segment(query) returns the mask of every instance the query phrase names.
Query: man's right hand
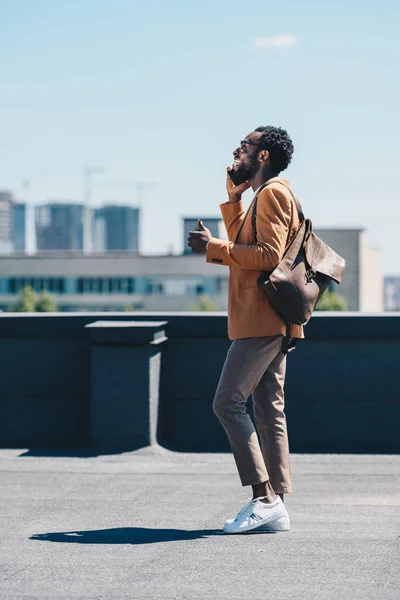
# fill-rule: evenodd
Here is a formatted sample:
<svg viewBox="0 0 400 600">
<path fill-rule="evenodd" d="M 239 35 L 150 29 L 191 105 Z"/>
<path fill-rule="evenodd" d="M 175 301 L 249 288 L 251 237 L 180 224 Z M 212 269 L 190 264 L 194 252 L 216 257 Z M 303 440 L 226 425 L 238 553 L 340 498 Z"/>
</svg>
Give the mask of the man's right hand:
<svg viewBox="0 0 400 600">
<path fill-rule="evenodd" d="M 240 201 L 243 193 L 251 187 L 249 182 L 247 181 L 241 184 L 236 186 L 229 175 L 229 171 L 231 170 L 231 167 L 228 167 L 227 170 L 226 187 L 229 199 L 229 202 L 236 202 Z"/>
</svg>

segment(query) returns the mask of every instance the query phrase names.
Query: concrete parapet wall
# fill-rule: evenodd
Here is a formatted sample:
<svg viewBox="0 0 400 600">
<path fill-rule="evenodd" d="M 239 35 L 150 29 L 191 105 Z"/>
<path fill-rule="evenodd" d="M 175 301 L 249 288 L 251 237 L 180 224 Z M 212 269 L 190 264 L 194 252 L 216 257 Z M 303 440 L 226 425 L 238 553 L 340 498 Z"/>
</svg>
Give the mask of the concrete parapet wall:
<svg viewBox="0 0 400 600">
<path fill-rule="evenodd" d="M 229 344 L 226 333 L 226 314 L 220 313 L 135 313 L 19 314 L 0 314 L 0 355 L 2 375 L 0 379 L 0 446 L 32 448 L 49 447 L 77 447 L 92 444 L 96 405 L 91 399 L 97 384 L 93 382 L 92 351 L 88 325 L 100 321 L 150 321 L 165 322 L 166 340 L 160 349 L 159 397 L 158 442 L 170 448 L 183 451 L 228 451 L 224 432 L 212 412 L 212 400 Z M 289 357 L 286 390 L 286 402 L 291 448 L 294 452 L 399 452 L 400 396 L 398 378 L 400 359 L 400 314 L 320 313 L 313 317 L 306 329 L 307 337 Z M 132 403 L 136 403 L 128 364 L 121 372 L 126 379 L 118 381 L 119 394 L 132 393 Z M 148 402 L 155 395 L 154 361 L 152 362 L 152 390 Z M 126 351 L 133 357 L 137 352 L 126 346 Z"/>
</svg>

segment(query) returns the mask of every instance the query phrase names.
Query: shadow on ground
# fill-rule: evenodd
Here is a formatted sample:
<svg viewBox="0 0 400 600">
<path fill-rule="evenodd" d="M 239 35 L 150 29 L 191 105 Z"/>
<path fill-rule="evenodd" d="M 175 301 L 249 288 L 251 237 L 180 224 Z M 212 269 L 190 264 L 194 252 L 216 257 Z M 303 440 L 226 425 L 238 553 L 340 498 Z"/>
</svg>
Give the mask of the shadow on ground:
<svg viewBox="0 0 400 600">
<path fill-rule="evenodd" d="M 197 530 L 163 529 L 155 529 L 139 527 L 128 527 L 126 528 L 115 528 L 99 530 L 94 530 L 63 532 L 56 532 L 41 534 L 37 534 L 30 537 L 31 540 L 46 541 L 64 543 L 97 544 L 129 544 L 136 545 L 200 539 L 205 539 L 211 537 L 224 535 L 222 530 L 211 529 Z M 253 530 L 239 535 L 266 534 L 272 534 L 275 532 L 261 531 Z"/>
<path fill-rule="evenodd" d="M 91 445 L 72 448 L 31 448 L 23 451 L 18 457 L 32 457 L 55 458 L 59 457 L 72 458 L 92 458 L 110 455 L 115 455 L 140 451 L 149 454 L 158 454 L 166 451 L 164 447 L 154 444 L 156 445 L 149 446 L 145 445 L 141 446 L 136 445 L 132 446 L 101 446 Z"/>
<path fill-rule="evenodd" d="M 36 540 L 67 543 L 96 544 L 131 544 L 135 545 L 199 539 L 223 534 L 220 530 L 191 530 L 169 529 L 155 529 L 139 527 L 129 527 L 125 528 L 115 528 L 99 530 L 94 530 L 63 532 L 57 532 L 33 535 L 29 539 Z"/>
</svg>

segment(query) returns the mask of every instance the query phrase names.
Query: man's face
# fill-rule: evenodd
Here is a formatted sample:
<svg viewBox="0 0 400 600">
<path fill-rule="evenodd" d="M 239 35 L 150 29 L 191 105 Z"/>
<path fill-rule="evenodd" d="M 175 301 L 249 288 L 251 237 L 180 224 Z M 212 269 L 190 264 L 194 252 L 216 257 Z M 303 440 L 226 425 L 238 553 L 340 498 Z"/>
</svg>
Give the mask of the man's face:
<svg viewBox="0 0 400 600">
<path fill-rule="evenodd" d="M 258 160 L 258 155 L 261 149 L 258 143 L 261 136 L 261 132 L 252 132 L 243 140 L 238 148 L 233 152 L 234 160 L 231 170 L 229 173 L 232 180 L 235 185 L 239 185 L 254 178 L 260 166 L 260 162 Z"/>
</svg>

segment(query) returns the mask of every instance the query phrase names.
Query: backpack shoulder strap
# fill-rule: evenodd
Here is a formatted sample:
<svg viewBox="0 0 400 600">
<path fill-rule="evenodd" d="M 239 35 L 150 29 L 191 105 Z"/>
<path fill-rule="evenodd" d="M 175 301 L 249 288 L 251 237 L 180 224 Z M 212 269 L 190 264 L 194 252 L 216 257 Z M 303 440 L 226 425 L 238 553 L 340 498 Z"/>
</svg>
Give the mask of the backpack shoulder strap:
<svg viewBox="0 0 400 600">
<path fill-rule="evenodd" d="M 253 239 L 256 244 L 258 242 L 257 237 L 256 218 L 258 197 L 261 191 L 271 183 L 279 183 L 285 187 L 289 191 L 291 195 L 297 210 L 300 222 L 301 224 L 305 219 L 304 214 L 300 205 L 297 199 L 294 195 L 290 188 L 281 181 L 274 181 L 272 182 L 268 182 L 262 185 L 259 189 L 255 198 L 253 206 L 252 217 Z"/>
</svg>

